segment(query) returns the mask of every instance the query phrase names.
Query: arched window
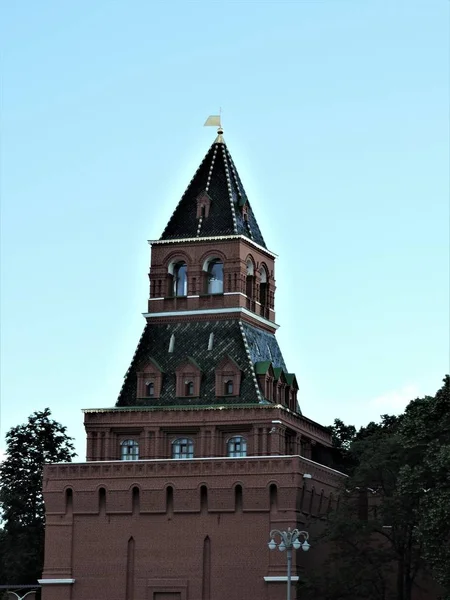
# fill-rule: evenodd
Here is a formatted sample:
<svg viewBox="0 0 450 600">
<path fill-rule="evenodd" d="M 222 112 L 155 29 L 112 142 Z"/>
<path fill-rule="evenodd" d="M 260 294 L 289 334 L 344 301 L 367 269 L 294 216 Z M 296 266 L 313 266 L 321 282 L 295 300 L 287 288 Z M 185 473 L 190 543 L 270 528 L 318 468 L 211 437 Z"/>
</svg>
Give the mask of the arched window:
<svg viewBox="0 0 450 600">
<path fill-rule="evenodd" d="M 185 384 L 185 395 L 188 396 L 193 396 L 194 394 L 194 382 L 192 381 L 186 381 Z"/>
<path fill-rule="evenodd" d="M 239 484 L 235 486 L 235 512 L 242 512 L 243 498 L 243 493 L 242 486 Z"/>
<path fill-rule="evenodd" d="M 227 456 L 232 457 L 245 457 L 247 454 L 247 443 L 246 439 L 240 436 L 234 436 L 228 440 L 227 447 Z"/>
<path fill-rule="evenodd" d="M 139 460 L 139 445 L 137 441 L 130 439 L 124 440 L 121 444 L 121 460 Z"/>
<path fill-rule="evenodd" d="M 201 512 L 203 513 L 207 513 L 208 509 L 208 491 L 206 485 L 202 485 L 200 489 L 200 502 Z"/>
<path fill-rule="evenodd" d="M 234 391 L 233 381 L 231 380 L 229 380 L 224 383 L 224 391 L 225 395 L 233 395 Z"/>
<path fill-rule="evenodd" d="M 100 487 L 98 491 L 99 511 L 100 515 L 105 515 L 106 509 L 106 490 L 104 487 Z"/>
<path fill-rule="evenodd" d="M 173 487 L 169 485 L 166 489 L 166 511 L 169 516 L 172 516 L 173 512 Z"/>
<path fill-rule="evenodd" d="M 277 510 L 278 502 L 277 491 L 277 485 L 275 484 L 271 484 L 269 489 L 270 505 L 270 511 L 272 512 L 276 512 Z"/>
<path fill-rule="evenodd" d="M 66 514 L 71 514 L 73 510 L 73 491 L 71 488 L 67 488 L 69 489 L 66 489 L 66 501 L 65 510 Z"/>
<path fill-rule="evenodd" d="M 173 273 L 173 295 L 179 297 L 187 296 L 187 266 L 184 262 L 179 262 L 174 266 Z"/>
<path fill-rule="evenodd" d="M 132 514 L 135 515 L 139 514 L 140 510 L 140 492 L 139 488 L 135 486 L 132 490 Z"/>
<path fill-rule="evenodd" d="M 215 259 L 210 262 L 208 266 L 207 277 L 207 294 L 219 294 L 223 293 L 223 263 L 219 259 Z"/>
<path fill-rule="evenodd" d="M 192 439 L 188 438 L 179 438 L 174 441 L 172 445 L 172 459 L 189 459 L 194 457 L 194 445 Z"/>
<path fill-rule="evenodd" d="M 155 387 L 154 382 L 146 382 L 146 396 L 149 397 L 154 397 L 155 393 Z"/>
<path fill-rule="evenodd" d="M 268 294 L 267 273 L 266 269 L 263 265 L 259 271 L 260 273 L 260 302 L 263 307 L 267 306 Z"/>
<path fill-rule="evenodd" d="M 246 270 L 246 294 L 248 298 L 252 299 L 254 294 L 254 267 L 253 263 L 251 259 L 247 259 Z"/>
</svg>

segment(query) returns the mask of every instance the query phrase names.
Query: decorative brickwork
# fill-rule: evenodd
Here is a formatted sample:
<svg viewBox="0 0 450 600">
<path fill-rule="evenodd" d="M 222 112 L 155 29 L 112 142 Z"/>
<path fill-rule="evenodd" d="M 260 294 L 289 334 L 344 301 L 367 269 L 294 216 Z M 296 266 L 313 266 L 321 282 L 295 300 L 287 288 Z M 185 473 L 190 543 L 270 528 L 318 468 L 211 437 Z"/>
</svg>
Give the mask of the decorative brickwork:
<svg viewBox="0 0 450 600">
<path fill-rule="evenodd" d="M 44 476 L 44 496 L 46 507 L 46 544 L 42 600 L 240 600 L 247 598 L 278 600 L 285 598 L 285 586 L 274 583 L 286 574 L 285 555 L 268 552 L 267 541 L 271 528 L 308 527 L 312 540 L 316 540 L 328 512 L 337 506 L 343 475 L 333 470 L 330 431 L 301 415 L 297 402 L 298 383 L 294 374 L 288 371 L 275 336 L 275 256 L 267 248 L 228 149 L 219 134 L 183 195 L 159 241 L 152 243 L 149 298 L 146 325 L 128 369 L 115 407 L 84 410 L 87 439 L 87 463 L 46 465 Z M 320 559 L 321 551 L 294 555 L 294 574 Z"/>
</svg>

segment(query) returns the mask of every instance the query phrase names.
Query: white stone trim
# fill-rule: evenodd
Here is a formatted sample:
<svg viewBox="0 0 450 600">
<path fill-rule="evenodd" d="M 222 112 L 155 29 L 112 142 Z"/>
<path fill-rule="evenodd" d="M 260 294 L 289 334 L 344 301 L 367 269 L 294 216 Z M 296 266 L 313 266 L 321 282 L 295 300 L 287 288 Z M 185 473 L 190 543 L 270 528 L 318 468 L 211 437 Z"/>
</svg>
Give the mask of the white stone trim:
<svg viewBox="0 0 450 600">
<path fill-rule="evenodd" d="M 316 465 L 325 471 L 331 472 L 348 479 L 348 475 L 299 455 L 264 455 L 240 457 L 206 457 L 186 459 L 180 459 L 186 462 L 191 461 L 195 462 L 210 461 L 255 460 L 261 460 L 272 459 L 276 460 L 285 459 L 299 458 L 303 461 Z M 87 461 L 75 463 L 76 462 L 69 463 L 65 462 L 51 463 L 51 465 L 56 465 L 71 466 L 85 464 L 114 463 L 124 464 L 124 460 L 114 459 L 116 460 Z M 128 412 L 125 407 L 111 409 L 82 409 L 82 413 L 92 413 L 113 412 Z M 165 458 L 163 459 L 139 459 L 135 461 L 128 461 L 128 465 L 135 463 L 166 463 L 169 461 L 174 461 L 179 459 L 170 459 Z M 278 407 L 275 405 L 264 405 L 268 407 Z M 217 407 L 224 410 L 227 407 Z M 254 405 L 254 407 L 261 407 L 261 405 Z M 60 580 L 69 582 L 73 580 Z M 58 580 L 49 580 L 53 582 Z M 146 407 L 138 407 L 144 409 Z M 247 409 L 250 406 L 246 405 Z"/>
<path fill-rule="evenodd" d="M 157 297 L 153 298 L 149 298 L 149 301 L 163 300 L 166 298 L 162 297 Z"/>
<path fill-rule="evenodd" d="M 71 584 L 75 583 L 75 579 L 39 579 L 38 582 L 41 585 L 56 585 L 67 584 Z"/>
<path fill-rule="evenodd" d="M 265 576 L 264 579 L 267 582 L 287 582 L 287 576 Z M 291 582 L 293 583 L 298 582 L 299 578 L 299 576 L 291 576 Z"/>
<path fill-rule="evenodd" d="M 235 308 L 211 309 L 190 310 L 180 311 L 173 311 L 149 313 L 142 313 L 145 318 L 158 318 L 162 317 L 206 315 L 225 314 L 240 312 L 254 319 L 275 329 L 279 329 L 279 325 L 254 313 L 243 307 L 237 307 Z"/>
<path fill-rule="evenodd" d="M 176 244 L 188 242 L 204 242 L 222 240 L 226 240 L 241 239 L 246 242 L 250 244 L 274 258 L 278 258 L 278 255 L 267 249 L 255 242 L 251 239 L 243 235 L 239 234 L 235 235 L 215 236 L 201 237 L 189 238 L 185 238 L 165 240 L 148 240 L 149 245 L 163 245 Z"/>
<path fill-rule="evenodd" d="M 246 298 L 248 297 L 243 293 L 241 292 L 225 292 L 223 293 L 224 297 L 226 295 L 240 295 Z"/>
</svg>

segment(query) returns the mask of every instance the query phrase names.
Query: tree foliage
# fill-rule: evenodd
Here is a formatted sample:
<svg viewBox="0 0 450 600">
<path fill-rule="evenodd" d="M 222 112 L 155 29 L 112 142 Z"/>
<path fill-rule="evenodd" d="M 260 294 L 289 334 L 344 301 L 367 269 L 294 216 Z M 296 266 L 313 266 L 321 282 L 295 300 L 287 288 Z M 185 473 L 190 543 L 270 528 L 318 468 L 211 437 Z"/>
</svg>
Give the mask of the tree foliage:
<svg viewBox="0 0 450 600">
<path fill-rule="evenodd" d="M 2 583 L 22 584 L 35 583 L 42 573 L 44 538 L 45 512 L 42 491 L 43 464 L 58 462 L 70 462 L 75 455 L 72 440 L 66 433 L 66 428 L 52 419 L 50 409 L 42 411 L 37 411 L 30 416 L 27 423 L 11 428 L 6 435 L 7 449 L 6 458 L 0 466 L 0 508 L 2 513 L 3 529 L 0 536 L 0 554 L 2 564 L 0 575 Z"/>
<path fill-rule="evenodd" d="M 412 600 L 414 589 L 430 585 L 428 575 L 432 576 L 435 588 L 442 586 L 450 600 L 450 470 L 450 377 L 446 376 L 443 387 L 437 392 L 436 396 L 413 400 L 401 416 L 382 415 L 380 423 L 371 423 L 357 432 L 337 419 L 334 426 L 333 440 L 338 450 L 342 470 L 350 475 L 342 491 L 340 507 L 330 518 L 324 536 L 332 549 L 327 561 L 315 578 L 313 574 L 301 594 L 308 598 L 320 597 L 326 600 L 341 600 L 353 598 L 372 600 Z"/>
</svg>

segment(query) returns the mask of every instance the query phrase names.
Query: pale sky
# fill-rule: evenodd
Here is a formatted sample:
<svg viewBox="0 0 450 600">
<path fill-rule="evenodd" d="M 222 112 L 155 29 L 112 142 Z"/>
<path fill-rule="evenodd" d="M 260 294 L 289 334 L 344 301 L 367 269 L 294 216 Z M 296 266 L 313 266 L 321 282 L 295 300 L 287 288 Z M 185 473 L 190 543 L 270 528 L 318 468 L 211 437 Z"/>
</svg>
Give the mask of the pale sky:
<svg viewBox="0 0 450 600">
<path fill-rule="evenodd" d="M 302 413 L 326 426 L 336 417 L 360 426 L 384 413 L 397 413 L 414 397 L 435 393 L 449 367 L 449 8 L 448 0 L 408 0 L 213 1 L 85 0 L 24 1 L 3 3 L 0 20 L 2 60 L 1 153 L 1 450 L 6 430 L 47 406 L 75 439 L 80 460 L 86 456 L 81 408 L 113 407 L 142 330 L 148 294 L 149 239 L 158 238 L 184 190 L 215 137 L 215 129 L 202 127 L 207 116 L 223 109 L 224 136 L 240 174 L 268 247 L 279 255 L 276 265 L 278 338 L 289 370 L 298 375 Z"/>
</svg>

